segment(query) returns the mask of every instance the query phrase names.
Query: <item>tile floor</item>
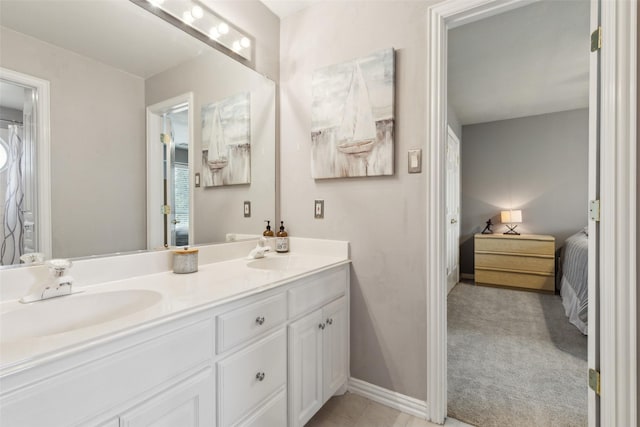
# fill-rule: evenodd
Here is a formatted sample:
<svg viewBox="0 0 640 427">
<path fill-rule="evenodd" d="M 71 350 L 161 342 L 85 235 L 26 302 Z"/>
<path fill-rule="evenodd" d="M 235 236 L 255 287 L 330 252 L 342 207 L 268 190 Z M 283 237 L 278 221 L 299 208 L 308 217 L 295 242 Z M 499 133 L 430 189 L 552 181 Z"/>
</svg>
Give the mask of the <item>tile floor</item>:
<svg viewBox="0 0 640 427">
<path fill-rule="evenodd" d="M 345 395 L 332 397 L 304 427 L 434 427 L 438 425 L 398 411 L 355 394 L 347 392 Z M 469 425 L 449 418 L 444 426 L 449 427 L 464 427 Z"/>
</svg>

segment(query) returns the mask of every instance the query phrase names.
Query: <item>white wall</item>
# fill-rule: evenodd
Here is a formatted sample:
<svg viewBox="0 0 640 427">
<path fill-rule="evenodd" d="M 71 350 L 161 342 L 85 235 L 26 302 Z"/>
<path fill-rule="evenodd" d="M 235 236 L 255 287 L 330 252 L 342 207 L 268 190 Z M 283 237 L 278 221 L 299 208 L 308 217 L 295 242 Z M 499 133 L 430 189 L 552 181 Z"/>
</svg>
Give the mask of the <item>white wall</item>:
<svg viewBox="0 0 640 427">
<path fill-rule="evenodd" d="M 581 109 L 528 117 L 466 126 L 462 127 L 461 172 L 462 191 L 461 240 L 461 272 L 473 274 L 473 234 L 482 231 L 488 218 L 492 218 L 494 232 L 499 233 L 506 231 L 506 226 L 500 223 L 499 213 L 507 208 L 522 209 L 523 221 L 516 229 L 522 233 L 548 234 L 556 237 L 556 247 L 562 246 L 565 239 L 587 225 L 588 173 L 588 109 Z"/>
<path fill-rule="evenodd" d="M 351 281 L 351 376 L 423 400 L 426 396 L 426 278 L 425 251 L 426 181 L 429 171 L 425 164 L 422 174 L 407 174 L 407 149 L 426 148 L 425 110 L 426 106 L 426 3 L 412 1 L 362 1 L 358 2 L 323 2 L 282 20 L 280 53 L 281 115 L 281 213 L 291 235 L 350 240 L 353 265 Z M 311 77 L 315 69 L 360 57 L 387 47 L 396 48 L 395 174 L 391 177 L 313 180 L 310 173 Z M 323 220 L 313 219 L 314 198 L 325 200 L 325 216 Z"/>
<path fill-rule="evenodd" d="M 0 66 L 50 81 L 51 115 L 51 166 L 53 253 L 54 257 L 74 257 L 134 250 L 146 247 L 145 169 L 140 166 L 145 164 L 144 125 L 144 83 L 142 79 L 98 62 L 2 27 L 0 34 L 2 45 L 0 52 Z"/>
</svg>

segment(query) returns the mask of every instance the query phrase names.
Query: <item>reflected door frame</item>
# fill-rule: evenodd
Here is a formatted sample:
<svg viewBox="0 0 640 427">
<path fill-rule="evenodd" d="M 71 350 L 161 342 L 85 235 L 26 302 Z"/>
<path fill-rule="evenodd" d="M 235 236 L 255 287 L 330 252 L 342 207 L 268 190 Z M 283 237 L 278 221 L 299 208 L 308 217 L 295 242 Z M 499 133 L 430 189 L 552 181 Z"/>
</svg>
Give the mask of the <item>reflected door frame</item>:
<svg viewBox="0 0 640 427">
<path fill-rule="evenodd" d="M 147 249 L 151 250 L 163 247 L 163 239 L 165 226 L 161 215 L 154 215 L 154 213 L 160 213 L 163 203 L 164 188 L 162 184 L 165 171 L 163 164 L 163 145 L 159 139 L 159 131 L 162 125 L 162 115 L 178 104 L 188 104 L 188 133 L 189 137 L 188 148 L 189 190 L 189 224 L 188 241 L 189 245 L 194 245 L 194 189 L 195 185 L 194 172 L 195 159 L 194 146 L 194 94 L 189 92 L 149 106 L 146 110 L 147 122 L 147 130 L 146 134 L 147 146 L 146 166 L 147 170 Z"/>
<path fill-rule="evenodd" d="M 51 194 L 50 129 L 50 85 L 49 81 L 4 68 L 0 67 L 0 78 L 17 84 L 35 89 L 36 93 L 34 102 L 36 106 L 36 116 L 35 125 L 37 161 L 37 217 L 35 223 L 38 228 L 37 237 L 37 251 L 44 254 L 45 259 L 52 258 Z"/>
</svg>

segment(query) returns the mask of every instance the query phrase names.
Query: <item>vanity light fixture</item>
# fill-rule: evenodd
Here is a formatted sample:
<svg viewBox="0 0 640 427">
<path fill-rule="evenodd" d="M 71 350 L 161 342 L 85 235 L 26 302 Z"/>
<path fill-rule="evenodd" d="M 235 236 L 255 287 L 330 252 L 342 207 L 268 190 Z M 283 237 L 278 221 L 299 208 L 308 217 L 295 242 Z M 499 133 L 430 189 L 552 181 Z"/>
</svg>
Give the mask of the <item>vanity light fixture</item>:
<svg viewBox="0 0 640 427">
<path fill-rule="evenodd" d="M 252 37 L 231 24 L 223 18 L 212 11 L 204 4 L 197 0 L 129 0 L 213 47 L 249 66 L 253 66 L 253 46 Z"/>
</svg>

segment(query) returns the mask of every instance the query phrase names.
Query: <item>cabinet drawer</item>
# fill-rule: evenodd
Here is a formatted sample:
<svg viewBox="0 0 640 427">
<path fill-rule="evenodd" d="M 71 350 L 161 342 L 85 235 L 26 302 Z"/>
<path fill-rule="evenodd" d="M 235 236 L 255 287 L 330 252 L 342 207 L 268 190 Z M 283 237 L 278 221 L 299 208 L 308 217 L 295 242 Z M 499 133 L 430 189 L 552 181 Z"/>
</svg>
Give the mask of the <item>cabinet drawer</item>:
<svg viewBox="0 0 640 427">
<path fill-rule="evenodd" d="M 484 251 L 504 253 L 521 253 L 541 255 L 554 255 L 555 247 L 555 240 L 542 240 L 518 238 L 475 238 L 475 251 Z"/>
<path fill-rule="evenodd" d="M 346 290 L 348 269 L 340 269 L 327 273 L 318 275 L 319 277 L 313 279 L 295 288 L 289 290 L 289 313 L 292 318 L 298 315 L 312 310 L 344 294 Z"/>
<path fill-rule="evenodd" d="M 218 363 L 219 417 L 219 426 L 226 427 L 234 424 L 280 388 L 284 388 L 286 383 L 287 344 L 285 330 L 283 329 Z"/>
<path fill-rule="evenodd" d="M 512 272 L 480 269 L 476 267 L 475 274 L 475 279 L 476 283 L 496 285 L 554 292 L 555 286 L 555 280 L 553 274 L 548 275 L 538 274 L 532 274 Z"/>
<path fill-rule="evenodd" d="M 246 420 L 238 425 L 242 427 L 282 427 L 287 425 L 286 391 L 283 390 L 265 404 Z"/>
<path fill-rule="evenodd" d="M 479 267 L 504 269 L 554 274 L 555 266 L 553 257 L 539 256 L 509 255 L 504 255 L 477 253 L 475 257 L 475 265 L 477 269 Z"/>
<path fill-rule="evenodd" d="M 287 312 L 286 295 L 284 292 L 280 294 L 221 315 L 217 316 L 217 352 L 222 353 L 227 350 L 284 323 L 287 318 Z"/>
</svg>

